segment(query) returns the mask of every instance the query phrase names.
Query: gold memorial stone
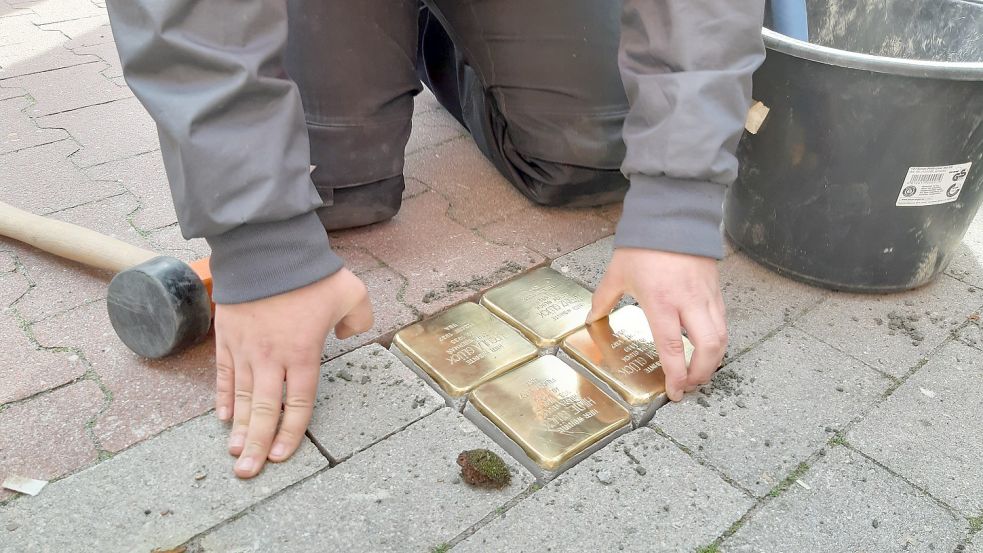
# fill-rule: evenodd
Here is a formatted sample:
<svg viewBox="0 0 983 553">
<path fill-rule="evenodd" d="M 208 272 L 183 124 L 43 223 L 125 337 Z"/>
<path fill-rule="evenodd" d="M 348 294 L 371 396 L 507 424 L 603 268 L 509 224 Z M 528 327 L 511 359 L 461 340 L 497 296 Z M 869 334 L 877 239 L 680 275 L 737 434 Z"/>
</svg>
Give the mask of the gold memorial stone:
<svg viewBox="0 0 983 553">
<path fill-rule="evenodd" d="M 551 268 L 545 267 L 531 272 L 485 293 L 481 300 L 481 304 L 500 317 L 517 328 L 540 348 L 555 346 L 565 337 L 583 325 L 591 306 L 591 292 Z"/>
<path fill-rule="evenodd" d="M 608 316 L 574 333 L 563 341 L 562 350 L 608 384 L 630 405 L 643 405 L 651 402 L 665 392 L 665 378 L 648 323 L 643 311 L 638 306 L 630 305 L 619 309 Z M 688 363 L 692 355 L 693 345 L 683 336 L 685 358 Z"/>
<path fill-rule="evenodd" d="M 476 388 L 470 396 L 471 404 L 521 447 L 533 462 L 547 470 L 555 470 L 577 454 L 616 430 L 630 423 L 629 412 L 589 380 L 555 356 L 546 355 L 513 370 Z"/>
<path fill-rule="evenodd" d="M 399 331 L 394 338 L 394 344 L 407 356 L 428 374 L 451 397 L 462 396 L 477 386 L 537 356 L 537 349 L 518 332 L 477 304 L 463 303 L 452 308 L 433 318 L 413 324 Z"/>
</svg>

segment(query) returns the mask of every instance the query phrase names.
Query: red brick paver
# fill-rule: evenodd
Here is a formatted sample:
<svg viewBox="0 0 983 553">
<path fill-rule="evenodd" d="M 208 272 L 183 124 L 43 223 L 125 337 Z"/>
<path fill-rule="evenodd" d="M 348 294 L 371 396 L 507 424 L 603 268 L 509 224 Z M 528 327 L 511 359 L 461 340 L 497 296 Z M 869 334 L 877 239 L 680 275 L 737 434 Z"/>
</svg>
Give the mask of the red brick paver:
<svg viewBox="0 0 983 553">
<path fill-rule="evenodd" d="M 142 106 L 134 97 L 104 104 L 94 105 L 63 113 L 38 118 L 36 123 L 43 128 L 62 128 L 68 131 L 71 135 L 83 148 L 71 157 L 72 161 L 81 167 L 88 167 L 102 163 L 124 159 L 160 148 L 154 123 Z"/>
<path fill-rule="evenodd" d="M 53 143 L 28 148 L 0 156 L 0 188 L 4 202 L 35 213 L 44 214 L 77 206 L 124 192 L 124 188 L 117 183 L 93 181 L 66 158 L 80 149 L 73 140 L 61 140 Z"/>
<path fill-rule="evenodd" d="M 614 230 L 614 224 L 609 220 L 598 215 L 597 209 L 565 209 L 530 206 L 509 216 L 502 220 L 479 228 L 480 234 L 497 243 L 526 247 L 547 257 L 557 257 L 612 234 Z"/>
<path fill-rule="evenodd" d="M 462 138 L 441 145 L 433 149 L 408 158 L 405 171 L 407 176 L 415 178 L 425 183 L 433 190 L 444 196 L 450 202 L 449 217 L 466 228 L 474 228 L 490 222 L 499 220 L 529 206 L 530 202 L 509 184 L 483 156 L 470 138 Z"/>
<path fill-rule="evenodd" d="M 416 320 L 417 316 L 416 312 L 400 300 L 400 296 L 406 284 L 405 279 L 388 268 L 379 268 L 359 273 L 360 277 L 369 289 L 374 309 L 374 325 L 371 330 L 363 334 L 344 340 L 337 340 L 333 335 L 328 338 L 323 351 L 325 358 L 333 358 L 390 334 Z"/>
<path fill-rule="evenodd" d="M 427 192 L 406 201 L 400 214 L 391 221 L 370 227 L 335 234 L 335 243 L 341 245 L 356 245 L 366 249 L 388 266 L 406 278 L 408 282 L 403 298 L 405 303 L 425 315 L 435 313 L 533 265 L 545 261 L 544 257 L 522 247 L 504 246 L 491 243 L 447 216 L 448 201 L 434 192 Z"/>
<path fill-rule="evenodd" d="M 214 395 L 214 343 L 211 339 L 178 355 L 157 361 L 142 359 L 131 352 L 119 341 L 108 320 L 105 302 L 99 301 L 34 324 L 32 329 L 39 343 L 46 347 L 69 346 L 80 350 L 112 397 L 110 405 L 97 419 L 93 429 L 95 437 L 103 449 L 114 452 L 154 435 L 169 427 L 198 415 L 212 407 Z"/>
<path fill-rule="evenodd" d="M 8 251 L 0 251 L 0 273 L 6 273 L 14 271 L 16 268 L 13 255 Z M 5 307 L 2 294 L 0 296 L 0 306 Z"/>
<path fill-rule="evenodd" d="M 98 299 L 105 297 L 105 289 L 113 275 L 107 272 L 89 268 L 73 262 L 64 260 L 19 243 L 9 242 L 18 256 L 34 286 L 15 306 L 27 321 L 36 321 Z M 150 246 L 127 221 L 127 216 L 135 210 L 138 204 L 131 196 L 123 195 L 52 214 L 53 218 L 88 227 L 121 240 L 143 247 Z"/>
<path fill-rule="evenodd" d="M 3 122 L 3 127 L 0 131 L 0 154 L 4 154 L 66 139 L 70 136 L 65 130 L 56 128 L 41 129 L 35 125 L 27 114 L 23 110 L 31 108 L 32 102 L 19 87 L 10 89 L 0 89 L 1 93 L 12 95 L 7 99 L 0 101 L 0 118 Z M 6 187 L 14 184 L 4 181 Z M 0 85 L 7 86 L 13 85 L 3 85 L 4 81 L 0 81 Z M 10 166 L 8 161 L 2 166 Z"/>
<path fill-rule="evenodd" d="M 0 481 L 11 474 L 45 480 L 56 478 L 81 468 L 96 460 L 98 453 L 86 426 L 104 405 L 104 395 L 97 384 L 91 381 L 82 381 L 21 403 L 12 405 L 0 413 L 0 474 Z M 5 490 L 0 490 L 0 502 L 14 494 Z"/>
<path fill-rule="evenodd" d="M 3 86 L 17 86 L 31 91 L 35 103 L 26 111 L 33 117 L 53 114 L 133 96 L 129 89 L 120 87 L 101 73 L 111 67 L 108 63 L 90 63 L 9 79 Z M 70 82 L 73 86 L 60 86 L 56 83 Z"/>
<path fill-rule="evenodd" d="M 85 372 L 86 368 L 78 355 L 64 351 L 50 351 L 37 348 L 31 341 L 12 311 L 0 311 L 0 404 L 23 399 L 33 395 L 75 380 Z M 0 287 L 5 286 L 5 281 L 11 279 L 0 276 Z"/>
<path fill-rule="evenodd" d="M 111 182 L 133 194 L 139 202 L 139 210 L 132 215 L 131 222 L 141 230 L 153 230 L 175 224 L 177 220 L 160 151 L 153 151 L 122 160 L 106 163 L 87 169 L 86 174 L 98 183 Z"/>
</svg>

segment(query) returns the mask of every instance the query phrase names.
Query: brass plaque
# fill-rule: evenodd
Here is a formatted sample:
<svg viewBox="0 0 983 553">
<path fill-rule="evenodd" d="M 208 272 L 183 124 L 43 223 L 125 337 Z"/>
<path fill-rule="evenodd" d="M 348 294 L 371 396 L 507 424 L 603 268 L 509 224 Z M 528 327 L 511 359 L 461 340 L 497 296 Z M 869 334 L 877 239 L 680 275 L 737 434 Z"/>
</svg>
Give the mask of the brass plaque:
<svg viewBox="0 0 983 553">
<path fill-rule="evenodd" d="M 470 400 L 472 405 L 524 449 L 531 459 L 546 470 L 554 470 L 572 457 L 612 432 L 628 424 L 631 419 L 628 411 L 586 378 L 555 356 L 547 355 L 530 362 L 480 386 L 471 393 Z"/>
<path fill-rule="evenodd" d="M 393 339 L 397 347 L 425 371 L 452 397 L 462 396 L 480 384 L 505 372 L 537 356 L 537 349 L 518 332 L 477 304 L 463 303 L 452 308 L 431 319 L 419 322 L 400 330 Z"/>
<path fill-rule="evenodd" d="M 539 347 L 555 346 L 565 337 L 583 325 L 591 307 L 591 292 L 551 268 L 545 267 L 531 272 L 485 293 L 481 300 L 482 305 L 517 328 Z"/>
<path fill-rule="evenodd" d="M 648 322 L 641 308 L 632 304 L 619 309 L 610 315 L 576 332 L 564 340 L 562 350 L 582 364 L 607 383 L 631 405 L 642 405 L 652 401 L 665 391 L 665 378 Z M 692 358 L 693 346 L 687 338 L 683 337 L 686 363 Z"/>
</svg>

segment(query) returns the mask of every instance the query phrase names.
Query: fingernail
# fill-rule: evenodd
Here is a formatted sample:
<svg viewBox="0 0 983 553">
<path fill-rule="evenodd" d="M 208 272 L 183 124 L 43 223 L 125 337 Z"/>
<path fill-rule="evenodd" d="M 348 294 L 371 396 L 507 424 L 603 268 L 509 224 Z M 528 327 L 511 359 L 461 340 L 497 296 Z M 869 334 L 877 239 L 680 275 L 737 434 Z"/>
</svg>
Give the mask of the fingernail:
<svg viewBox="0 0 983 553">
<path fill-rule="evenodd" d="M 286 451 L 286 445 L 280 443 L 276 443 L 273 447 L 271 451 L 271 457 L 281 457 L 285 455 Z"/>
<path fill-rule="evenodd" d="M 255 463 L 252 457 L 242 457 L 236 462 L 235 467 L 239 471 L 248 473 L 252 471 Z"/>
<path fill-rule="evenodd" d="M 585 320 L 586 324 L 590 324 L 592 321 L 592 316 L 593 314 L 592 309 L 590 312 L 589 310 Z"/>
<path fill-rule="evenodd" d="M 228 419 L 228 408 L 226 407 L 221 407 L 217 409 L 217 416 L 219 419 L 224 421 Z"/>
<path fill-rule="evenodd" d="M 242 447 L 244 444 L 244 436 L 241 434 L 233 434 L 230 438 L 230 447 Z"/>
</svg>

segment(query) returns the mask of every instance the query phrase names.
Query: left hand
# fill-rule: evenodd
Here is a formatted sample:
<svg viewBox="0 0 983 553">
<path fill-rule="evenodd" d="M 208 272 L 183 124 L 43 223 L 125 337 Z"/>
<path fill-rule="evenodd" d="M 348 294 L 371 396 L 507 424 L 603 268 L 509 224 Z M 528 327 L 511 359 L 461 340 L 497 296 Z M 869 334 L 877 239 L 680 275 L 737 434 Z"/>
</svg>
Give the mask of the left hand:
<svg viewBox="0 0 983 553">
<path fill-rule="evenodd" d="M 679 402 L 683 393 L 709 381 L 720 364 L 727 346 L 727 332 L 724 305 L 719 284 L 719 276 L 716 259 L 705 257 L 638 248 L 617 248 L 614 253 L 605 274 L 593 296 L 593 306 L 586 322 L 591 323 L 608 315 L 626 293 L 634 296 L 647 318 L 665 374 L 668 398 Z M 687 334 L 695 349 L 690 365 L 686 366 L 681 328 L 686 328 Z"/>
</svg>

